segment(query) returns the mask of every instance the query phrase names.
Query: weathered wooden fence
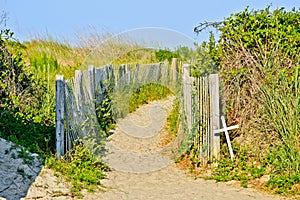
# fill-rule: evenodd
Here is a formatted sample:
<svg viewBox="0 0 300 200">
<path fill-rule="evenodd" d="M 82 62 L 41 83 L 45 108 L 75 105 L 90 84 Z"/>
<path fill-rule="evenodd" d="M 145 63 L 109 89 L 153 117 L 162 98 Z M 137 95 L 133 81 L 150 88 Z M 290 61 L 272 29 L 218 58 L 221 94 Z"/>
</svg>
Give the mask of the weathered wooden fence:
<svg viewBox="0 0 300 200">
<path fill-rule="evenodd" d="M 93 66 L 89 66 L 88 70 L 75 70 L 75 76 L 72 80 L 66 81 L 62 75 L 56 75 L 56 147 L 58 158 L 71 148 L 73 141 L 79 138 L 84 138 L 88 137 L 94 140 L 104 138 L 101 134 L 101 128 L 97 120 L 96 109 L 102 102 L 109 88 L 113 88 L 114 107 L 117 111 L 127 112 L 119 108 L 129 103 L 131 92 L 142 85 L 150 83 L 155 83 L 163 85 L 167 87 L 172 87 L 177 80 L 178 67 L 177 60 L 173 59 L 171 67 L 164 63 L 144 65 L 135 65 L 137 66 L 125 65 L 115 67 L 111 65 L 98 68 Z"/>
<path fill-rule="evenodd" d="M 219 129 L 220 125 L 220 112 L 219 83 L 219 79 L 217 74 L 210 74 L 209 76 L 196 78 L 190 76 L 190 65 L 185 64 L 182 68 L 183 92 L 183 109 L 186 126 L 185 134 L 187 134 L 187 140 L 190 140 L 190 143 L 194 143 L 194 148 L 197 148 L 200 155 L 198 155 L 203 163 L 205 163 L 209 160 L 215 158 L 217 159 L 219 155 L 220 145 L 220 134 L 214 134 L 213 130 Z"/>
<path fill-rule="evenodd" d="M 178 80 L 178 64 L 175 58 L 170 67 L 164 63 L 148 65 L 135 65 L 137 66 L 124 65 L 116 67 L 108 66 L 97 68 L 91 66 L 86 70 L 76 70 L 74 79 L 68 81 L 64 80 L 63 75 L 57 75 L 56 80 L 56 147 L 58 157 L 64 155 L 67 150 L 71 148 L 74 139 L 87 137 L 99 139 L 103 138 L 96 115 L 96 109 L 102 102 L 108 88 L 113 88 L 115 96 L 113 96 L 116 110 L 129 103 L 130 96 L 132 91 L 144 84 L 151 83 L 158 83 L 170 88 L 173 87 Z M 186 126 L 185 131 L 185 138 L 193 143 L 195 147 L 199 150 L 202 161 L 205 162 L 214 158 L 218 158 L 220 146 L 219 135 L 214 135 L 213 130 L 219 129 L 220 122 L 219 83 L 218 74 L 212 74 L 207 77 L 195 78 L 190 76 L 190 66 L 186 64 L 182 66 L 182 80 L 183 120 Z"/>
</svg>

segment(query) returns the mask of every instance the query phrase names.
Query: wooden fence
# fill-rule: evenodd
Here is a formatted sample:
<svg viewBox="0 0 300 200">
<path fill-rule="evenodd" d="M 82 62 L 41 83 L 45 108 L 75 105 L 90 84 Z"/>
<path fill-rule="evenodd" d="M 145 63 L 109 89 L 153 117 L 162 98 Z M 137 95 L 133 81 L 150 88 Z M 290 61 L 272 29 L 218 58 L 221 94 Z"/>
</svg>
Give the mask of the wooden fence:
<svg viewBox="0 0 300 200">
<path fill-rule="evenodd" d="M 133 67 L 129 65 L 123 65 L 118 67 L 108 66 L 97 68 L 91 66 L 86 70 L 76 70 L 74 79 L 66 81 L 62 75 L 57 75 L 56 80 L 56 147 L 58 159 L 63 154 L 72 147 L 72 143 L 75 139 L 90 136 L 93 138 L 101 138 L 102 136 L 96 134 L 101 133 L 96 116 L 96 108 L 100 105 L 104 98 L 106 89 L 112 86 L 116 92 L 120 91 L 121 99 L 115 102 L 122 103 L 126 100 L 125 96 L 131 93 L 127 91 L 129 84 L 133 89 L 148 83 L 158 83 L 170 88 L 173 87 L 178 80 L 178 64 L 176 59 L 173 59 L 171 67 L 163 63 L 148 65 L 137 65 Z M 220 142 L 219 135 L 214 135 L 213 130 L 219 129 L 220 125 L 219 81 L 217 74 L 212 74 L 207 77 L 195 78 L 190 76 L 190 66 L 185 64 L 182 68 L 182 84 L 183 106 L 182 111 L 184 115 L 184 121 L 187 127 L 185 135 L 191 136 L 195 147 L 199 150 L 202 161 L 205 162 L 209 159 L 218 158 L 220 146 Z"/>
<path fill-rule="evenodd" d="M 75 70 L 75 76 L 72 80 L 66 81 L 62 75 L 56 75 L 56 149 L 58 158 L 71 148 L 74 140 L 79 138 L 88 137 L 95 139 L 103 137 L 101 134 L 101 128 L 97 120 L 96 109 L 102 102 L 106 94 L 108 88 L 113 88 L 115 96 L 114 98 L 121 98 L 114 101 L 116 109 L 117 111 L 120 107 L 129 102 L 130 96 L 130 92 L 144 84 L 153 83 L 164 85 L 169 88 L 173 86 L 177 79 L 178 68 L 177 59 L 173 59 L 171 67 L 164 63 L 144 65 L 139 65 L 133 66 L 129 65 L 113 66 L 112 65 L 96 68 L 93 66 L 89 66 L 87 70 Z"/>
<path fill-rule="evenodd" d="M 209 76 L 196 78 L 190 76 L 190 65 L 185 65 L 182 67 L 183 91 L 183 107 L 184 117 L 186 125 L 186 133 L 193 144 L 195 149 L 197 148 L 202 163 L 205 163 L 209 160 L 219 157 L 220 143 L 220 134 L 214 134 L 213 130 L 219 129 L 220 125 L 220 110 L 219 83 L 219 79 L 217 74 L 210 74 Z"/>
</svg>

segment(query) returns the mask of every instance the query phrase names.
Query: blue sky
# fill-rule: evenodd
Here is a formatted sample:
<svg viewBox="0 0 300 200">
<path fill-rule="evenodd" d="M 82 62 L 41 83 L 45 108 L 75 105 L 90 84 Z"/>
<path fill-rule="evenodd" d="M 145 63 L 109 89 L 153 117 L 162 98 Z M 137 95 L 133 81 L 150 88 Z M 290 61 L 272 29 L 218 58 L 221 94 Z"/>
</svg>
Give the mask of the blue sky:
<svg viewBox="0 0 300 200">
<path fill-rule="evenodd" d="M 285 7 L 289 10 L 295 7 L 300 8 L 300 0 L 275 0 L 271 1 L 255 0 L 209 0 L 203 1 L 199 0 L 183 1 L 155 0 L 147 1 L 129 0 L 125 1 L 109 0 L 104 1 L 98 0 L 35 0 L 0 0 L 0 10 L 7 13 L 7 27 L 15 32 L 15 37 L 22 41 L 27 40 L 38 35 L 45 36 L 49 35 L 55 38 L 65 38 L 69 40 L 75 40 L 76 34 L 88 31 L 93 27 L 100 31 L 104 32 L 117 33 L 133 29 L 147 27 L 156 27 L 170 29 L 181 33 L 197 41 L 201 41 L 207 37 L 207 32 L 197 36 L 192 30 L 199 22 L 208 21 L 220 21 L 231 14 L 241 11 L 247 6 L 256 9 L 263 9 L 272 3 L 272 8 L 281 7 Z"/>
</svg>

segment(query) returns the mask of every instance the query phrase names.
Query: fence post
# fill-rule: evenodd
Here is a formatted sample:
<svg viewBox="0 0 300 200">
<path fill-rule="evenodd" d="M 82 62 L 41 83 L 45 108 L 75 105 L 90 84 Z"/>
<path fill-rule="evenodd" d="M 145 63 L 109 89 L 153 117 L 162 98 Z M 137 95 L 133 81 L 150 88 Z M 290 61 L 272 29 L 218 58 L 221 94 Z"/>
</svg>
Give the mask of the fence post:
<svg viewBox="0 0 300 200">
<path fill-rule="evenodd" d="M 219 79 L 218 74 L 210 74 L 209 77 L 210 99 L 211 115 L 210 113 L 211 123 L 211 132 L 210 130 L 211 135 L 211 139 L 213 147 L 211 156 L 217 158 L 215 159 L 219 159 L 220 143 L 220 134 L 214 134 L 213 131 L 214 130 L 220 129 L 220 105 L 219 86 Z"/>
<path fill-rule="evenodd" d="M 65 90 L 64 83 L 64 76 L 62 75 L 56 75 L 56 147 L 57 159 L 61 159 L 59 158 L 64 155 L 64 123 L 65 105 L 65 97 L 64 88 Z"/>
<path fill-rule="evenodd" d="M 190 76 L 190 66 L 189 64 L 185 64 L 182 66 L 183 74 L 183 86 L 184 102 L 184 106 L 185 114 L 187 119 L 187 123 L 189 131 L 192 129 L 192 91 L 193 78 L 191 77 Z"/>
<path fill-rule="evenodd" d="M 173 84 L 176 84 L 178 76 L 178 70 L 179 72 L 178 65 L 178 59 L 176 58 L 172 58 L 172 63 L 171 67 L 172 73 L 172 78 Z"/>
</svg>

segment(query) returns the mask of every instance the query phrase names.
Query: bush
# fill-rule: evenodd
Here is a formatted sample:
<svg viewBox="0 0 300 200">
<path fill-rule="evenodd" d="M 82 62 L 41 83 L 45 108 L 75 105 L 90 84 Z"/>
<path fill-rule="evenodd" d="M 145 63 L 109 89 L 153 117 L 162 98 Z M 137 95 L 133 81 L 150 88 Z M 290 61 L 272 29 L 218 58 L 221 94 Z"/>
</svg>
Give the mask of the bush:
<svg viewBox="0 0 300 200">
<path fill-rule="evenodd" d="M 88 149 L 79 144 L 79 145 L 75 146 L 71 151 L 67 152 L 65 156 L 59 160 L 56 160 L 54 156 L 46 160 L 46 166 L 52 169 L 57 173 L 62 174 L 66 180 L 71 182 L 72 186 L 71 190 L 74 194 L 78 196 L 82 196 L 80 192 L 82 189 L 86 189 L 90 192 L 94 191 L 101 188 L 101 184 L 100 180 L 106 177 L 103 171 L 108 171 L 109 169 L 105 164 L 88 151 Z"/>
<path fill-rule="evenodd" d="M 156 57 L 159 62 L 163 62 L 167 60 L 169 61 L 167 62 L 171 62 L 172 60 L 172 58 L 177 58 L 179 57 L 178 53 L 169 51 L 170 50 L 165 50 L 161 49 L 157 51 L 156 50 L 155 55 Z"/>
<path fill-rule="evenodd" d="M 221 32 L 217 48 L 220 56 L 220 73 L 223 86 L 223 104 L 229 125 L 240 123 L 240 128 L 231 132 L 231 139 L 235 141 L 241 150 L 236 151 L 236 163 L 231 163 L 221 158 L 215 176 L 219 180 L 240 180 L 244 183 L 249 179 L 256 178 L 248 172 L 252 168 L 251 163 L 262 163 L 267 170 L 258 173 L 271 173 L 271 178 L 267 185 L 271 189 L 281 193 L 295 193 L 299 184 L 299 165 L 300 161 L 299 140 L 300 135 L 299 101 L 299 64 L 300 36 L 299 32 L 300 28 L 300 11 L 295 9 L 288 11 L 282 8 L 271 11 L 268 6 L 265 10 L 251 10 L 247 8 L 241 12 L 233 14 L 220 23 L 213 23 Z M 244 163 L 245 150 L 248 161 Z"/>
<path fill-rule="evenodd" d="M 46 112 L 44 101 L 45 96 L 49 93 L 44 81 L 36 79 L 24 62 L 22 54 L 20 51 L 21 46 L 19 42 L 12 40 L 13 33 L 8 30 L 1 30 L 0 35 L 0 47 L 1 51 L 0 58 L 0 113 L 1 119 L 0 136 L 4 138 L 12 141 L 27 148 L 33 152 L 48 152 L 53 149 L 54 141 L 54 106 L 47 107 L 50 112 Z"/>
</svg>

